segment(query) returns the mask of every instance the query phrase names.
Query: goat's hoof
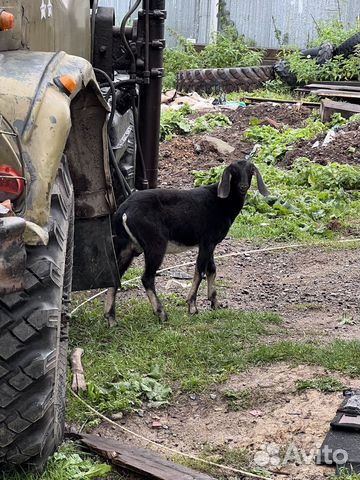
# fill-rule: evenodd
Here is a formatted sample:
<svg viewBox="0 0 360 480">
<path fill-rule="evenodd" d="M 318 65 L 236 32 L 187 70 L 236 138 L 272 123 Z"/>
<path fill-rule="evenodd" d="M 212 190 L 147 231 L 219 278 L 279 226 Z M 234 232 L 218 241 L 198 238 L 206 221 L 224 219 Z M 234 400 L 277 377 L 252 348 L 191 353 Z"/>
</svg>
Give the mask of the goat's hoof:
<svg viewBox="0 0 360 480">
<path fill-rule="evenodd" d="M 161 322 L 162 323 L 166 323 L 168 320 L 168 316 L 166 312 L 165 311 L 162 311 L 158 312 L 158 314 L 159 318 Z"/>
<path fill-rule="evenodd" d="M 211 309 L 215 310 L 221 308 L 221 306 L 217 300 L 212 300 L 211 303 Z"/>
<path fill-rule="evenodd" d="M 194 304 L 189 304 L 188 308 L 188 312 L 190 315 L 194 315 L 198 314 L 198 310 L 196 305 Z"/>
<path fill-rule="evenodd" d="M 104 318 L 106 318 L 108 325 L 110 328 L 115 326 L 117 324 L 115 316 L 107 316 Z"/>
</svg>

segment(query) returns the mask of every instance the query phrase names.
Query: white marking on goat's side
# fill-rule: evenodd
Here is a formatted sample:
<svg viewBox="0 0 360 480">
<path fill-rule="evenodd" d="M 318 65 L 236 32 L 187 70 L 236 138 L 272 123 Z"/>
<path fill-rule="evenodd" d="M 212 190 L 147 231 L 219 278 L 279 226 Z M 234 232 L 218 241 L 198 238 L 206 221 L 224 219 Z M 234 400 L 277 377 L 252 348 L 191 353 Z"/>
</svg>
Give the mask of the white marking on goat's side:
<svg viewBox="0 0 360 480">
<path fill-rule="evenodd" d="M 129 228 L 127 224 L 127 216 L 125 212 L 122 217 L 122 222 L 125 230 L 129 237 L 133 243 L 137 251 L 138 250 L 140 252 L 144 251 L 143 250 L 136 238 L 132 233 Z"/>
<path fill-rule="evenodd" d="M 197 245 L 193 246 L 188 246 L 175 242 L 170 241 L 167 243 L 166 254 L 175 254 L 179 253 L 199 247 Z"/>
</svg>

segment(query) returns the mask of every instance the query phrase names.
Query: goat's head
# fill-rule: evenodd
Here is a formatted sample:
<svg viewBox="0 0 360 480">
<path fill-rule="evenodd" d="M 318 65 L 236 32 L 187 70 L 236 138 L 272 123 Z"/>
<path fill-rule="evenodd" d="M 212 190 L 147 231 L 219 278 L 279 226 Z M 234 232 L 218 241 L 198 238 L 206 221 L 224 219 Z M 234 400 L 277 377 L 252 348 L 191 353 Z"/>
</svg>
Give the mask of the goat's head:
<svg viewBox="0 0 360 480">
<path fill-rule="evenodd" d="M 218 197 L 223 199 L 228 197 L 232 191 L 237 196 L 245 195 L 250 187 L 252 178 L 255 173 L 258 189 L 261 194 L 265 196 L 270 195 L 264 183 L 260 173 L 256 166 L 248 160 L 240 160 L 229 165 L 224 171 L 221 180 L 218 185 Z"/>
</svg>

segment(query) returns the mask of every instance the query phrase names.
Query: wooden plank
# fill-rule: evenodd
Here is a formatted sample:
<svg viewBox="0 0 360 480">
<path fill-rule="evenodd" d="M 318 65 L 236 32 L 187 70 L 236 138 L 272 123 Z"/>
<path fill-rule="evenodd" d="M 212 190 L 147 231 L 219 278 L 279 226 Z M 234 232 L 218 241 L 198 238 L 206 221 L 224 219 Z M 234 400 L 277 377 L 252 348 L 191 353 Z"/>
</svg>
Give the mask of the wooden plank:
<svg viewBox="0 0 360 480">
<path fill-rule="evenodd" d="M 313 81 L 312 84 L 316 85 L 320 85 L 320 86 L 324 84 L 337 86 L 341 88 L 343 86 L 352 86 L 359 87 L 360 85 L 360 81 Z"/>
<path fill-rule="evenodd" d="M 152 451 L 147 449 L 134 447 L 112 439 L 100 437 L 95 435 L 81 434 L 74 436 L 79 439 L 82 443 L 92 450 L 103 456 L 109 460 L 115 465 L 141 475 L 148 479 L 161 480 L 216 480 L 215 478 L 205 474 L 197 472 L 189 468 L 164 459 Z"/>
<path fill-rule="evenodd" d="M 268 98 L 258 98 L 246 96 L 242 97 L 247 101 L 253 103 L 260 103 L 265 102 L 276 103 L 295 104 L 299 104 L 299 103 L 304 106 L 307 106 L 311 108 L 317 107 L 321 106 L 319 102 L 308 102 L 300 100 L 299 101 L 295 100 L 279 100 Z"/>
<path fill-rule="evenodd" d="M 327 90 L 323 89 L 325 90 L 311 90 L 310 92 L 315 95 L 320 96 L 337 97 L 344 98 L 359 99 L 360 101 L 360 92 L 346 92 L 338 90 Z"/>
<path fill-rule="evenodd" d="M 338 85 L 324 84 L 320 85 L 314 84 L 309 84 L 304 87 L 304 88 L 309 89 L 328 89 L 332 90 L 349 91 L 360 92 L 360 86 L 356 86 Z"/>
<path fill-rule="evenodd" d="M 357 113 L 360 113 L 360 104 L 354 104 L 343 102 L 339 102 L 328 99 L 323 99 L 321 102 L 320 111 L 321 119 L 324 123 L 330 121 L 331 117 L 334 113 L 340 113 L 344 118 L 348 118 Z"/>
</svg>

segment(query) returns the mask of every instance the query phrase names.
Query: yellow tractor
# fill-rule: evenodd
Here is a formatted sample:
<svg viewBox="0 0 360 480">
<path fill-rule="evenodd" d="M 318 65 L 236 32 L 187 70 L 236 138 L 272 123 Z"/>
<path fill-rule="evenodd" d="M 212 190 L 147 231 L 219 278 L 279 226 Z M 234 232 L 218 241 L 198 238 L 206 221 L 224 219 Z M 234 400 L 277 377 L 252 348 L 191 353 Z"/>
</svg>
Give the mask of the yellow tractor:
<svg viewBox="0 0 360 480">
<path fill-rule="evenodd" d="M 160 108 L 164 42 L 165 0 L 135 0 L 119 26 L 115 26 L 115 17 L 113 8 L 99 7 L 97 0 L 1 0 L 0 5 L 0 465 L 25 464 L 41 468 L 63 438 L 64 422 L 67 348 L 71 291 L 108 287 L 116 284 L 118 273 L 113 244 L 111 217 L 117 207 L 132 191 L 156 186 Z"/>
</svg>

